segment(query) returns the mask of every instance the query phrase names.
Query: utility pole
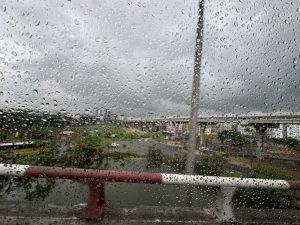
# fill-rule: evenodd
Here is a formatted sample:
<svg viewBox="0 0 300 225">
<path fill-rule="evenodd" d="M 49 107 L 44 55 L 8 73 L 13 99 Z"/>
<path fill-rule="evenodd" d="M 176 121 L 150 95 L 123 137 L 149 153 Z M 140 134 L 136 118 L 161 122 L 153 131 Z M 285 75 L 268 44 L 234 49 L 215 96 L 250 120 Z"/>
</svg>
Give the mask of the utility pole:
<svg viewBox="0 0 300 225">
<path fill-rule="evenodd" d="M 204 0 L 200 0 L 199 2 L 198 17 L 196 33 L 195 57 L 194 64 L 194 72 L 192 89 L 191 104 L 189 127 L 188 151 L 186 167 L 186 174 L 193 174 L 194 170 L 195 153 L 198 128 L 197 122 L 199 110 L 199 101 L 200 81 L 201 67 L 202 57 L 203 35 L 203 28 L 204 6 Z"/>
</svg>

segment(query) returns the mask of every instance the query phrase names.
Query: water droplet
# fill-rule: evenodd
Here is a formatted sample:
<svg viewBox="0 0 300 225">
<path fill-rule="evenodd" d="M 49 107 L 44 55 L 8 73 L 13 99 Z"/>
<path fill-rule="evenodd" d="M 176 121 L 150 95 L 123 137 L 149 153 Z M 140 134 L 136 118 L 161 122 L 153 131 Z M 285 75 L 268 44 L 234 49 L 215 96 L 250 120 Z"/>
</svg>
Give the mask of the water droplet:
<svg viewBox="0 0 300 225">
<path fill-rule="evenodd" d="M 101 40 L 101 38 L 100 37 L 96 37 L 95 40 L 96 42 L 100 42 Z"/>
<path fill-rule="evenodd" d="M 75 18 L 74 22 L 77 26 L 78 25 L 80 24 L 78 20 L 76 19 Z"/>
<path fill-rule="evenodd" d="M 2 91 L 0 91 L 0 96 L 3 96 L 4 94 L 4 92 Z"/>
<path fill-rule="evenodd" d="M 34 94 L 38 95 L 38 91 L 35 89 L 33 90 Z"/>
<path fill-rule="evenodd" d="M 294 58 L 293 60 L 293 64 L 298 64 L 298 62 L 297 58 Z"/>
</svg>

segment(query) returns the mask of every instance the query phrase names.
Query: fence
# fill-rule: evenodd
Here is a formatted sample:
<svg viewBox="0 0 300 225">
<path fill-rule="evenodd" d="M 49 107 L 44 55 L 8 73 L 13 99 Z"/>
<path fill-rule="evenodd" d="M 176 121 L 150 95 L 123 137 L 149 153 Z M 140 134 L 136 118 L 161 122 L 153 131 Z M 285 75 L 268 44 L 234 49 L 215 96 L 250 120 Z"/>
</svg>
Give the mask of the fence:
<svg viewBox="0 0 300 225">
<path fill-rule="evenodd" d="M 136 172 L 127 171 L 105 170 L 73 168 L 51 167 L 8 164 L 0 164 L 0 175 L 5 176 L 23 176 L 45 178 L 53 178 L 66 179 L 81 180 L 85 182 L 89 185 L 90 190 L 88 202 L 86 207 L 82 213 L 81 218 L 97 218 L 101 216 L 105 207 L 104 188 L 104 182 L 118 182 L 137 183 L 160 184 L 194 185 L 205 186 L 217 186 L 221 187 L 221 196 L 218 197 L 219 212 L 222 221 L 234 220 L 234 216 L 230 204 L 231 199 L 234 192 L 234 188 L 240 187 L 259 188 L 288 189 L 300 189 L 300 181 L 276 180 L 266 179 L 243 178 L 208 176 L 176 174 L 158 173 Z"/>
</svg>

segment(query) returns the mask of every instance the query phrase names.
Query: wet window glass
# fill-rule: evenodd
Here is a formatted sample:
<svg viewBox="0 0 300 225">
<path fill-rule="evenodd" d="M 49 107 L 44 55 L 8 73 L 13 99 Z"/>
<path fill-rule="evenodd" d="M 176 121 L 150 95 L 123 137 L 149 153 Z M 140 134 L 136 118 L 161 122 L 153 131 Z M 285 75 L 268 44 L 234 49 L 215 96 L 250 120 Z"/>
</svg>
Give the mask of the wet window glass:
<svg viewBox="0 0 300 225">
<path fill-rule="evenodd" d="M 119 224 L 146 223 L 175 223 L 216 224 L 226 222 L 265 224 L 298 224 L 300 219 L 300 133 L 299 72 L 300 1 L 286 0 L 261 1 L 253 0 L 171 0 L 86 0 L 1 0 L 0 5 L 0 224 L 62 224 L 68 221 L 87 224 L 92 220 Z"/>
</svg>

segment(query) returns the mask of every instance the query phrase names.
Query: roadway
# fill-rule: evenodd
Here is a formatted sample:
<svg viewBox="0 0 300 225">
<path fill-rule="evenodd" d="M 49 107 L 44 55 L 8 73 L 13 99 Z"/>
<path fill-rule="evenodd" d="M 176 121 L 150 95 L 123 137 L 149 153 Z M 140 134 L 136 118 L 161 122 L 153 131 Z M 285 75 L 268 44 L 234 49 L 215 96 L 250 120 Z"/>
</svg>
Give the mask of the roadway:
<svg viewBox="0 0 300 225">
<path fill-rule="evenodd" d="M 224 223 L 218 221 L 215 215 L 214 209 L 210 208 L 205 209 L 194 207 L 171 207 L 142 206 L 121 208 L 115 207 L 113 208 L 109 207 L 105 208 L 103 219 L 89 220 L 80 219 L 80 214 L 85 205 L 81 204 L 67 207 L 66 206 L 50 205 L 39 203 L 5 203 L 1 202 L 0 207 L 0 224 L 12 225 L 19 224 L 33 225 L 37 224 L 44 225 L 54 224 L 71 225 L 93 225 L 100 224 L 121 225 L 125 224 L 140 225 L 156 224 L 161 225 L 169 224 L 188 225 L 196 224 L 203 225 L 219 225 L 224 224 L 253 225 L 268 224 L 272 225 L 293 224 L 300 224 L 300 215 L 299 210 L 273 209 L 233 209 L 237 221 L 234 223 Z"/>
</svg>

